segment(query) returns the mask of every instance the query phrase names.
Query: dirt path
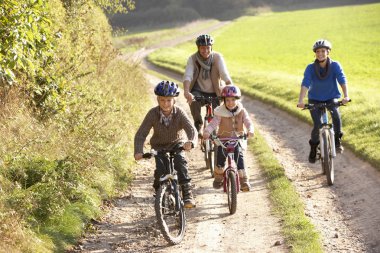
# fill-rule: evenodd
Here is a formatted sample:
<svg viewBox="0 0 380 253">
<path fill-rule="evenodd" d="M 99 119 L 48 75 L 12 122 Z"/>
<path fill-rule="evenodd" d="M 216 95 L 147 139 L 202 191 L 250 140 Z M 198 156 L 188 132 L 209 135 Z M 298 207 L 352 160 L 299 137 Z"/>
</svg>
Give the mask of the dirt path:
<svg viewBox="0 0 380 253">
<path fill-rule="evenodd" d="M 198 207 L 187 211 L 188 227 L 184 241 L 180 245 L 169 247 L 156 228 L 154 215 L 151 185 L 154 166 L 151 161 L 142 161 L 140 168 L 136 173 L 136 179 L 125 197 L 116 200 L 109 212 L 96 227 L 97 232 L 85 237 L 78 251 L 83 252 L 181 252 L 185 251 L 194 252 L 288 252 L 279 231 L 280 227 L 279 219 L 271 214 L 265 182 L 257 167 L 254 157 L 247 153 L 250 175 L 250 181 L 253 186 L 253 191 L 248 193 L 239 193 L 238 198 L 238 212 L 233 216 L 228 215 L 225 196 L 219 191 L 212 189 L 209 173 L 204 167 L 203 155 L 198 148 L 190 152 L 190 171 L 195 187 L 194 191 Z M 277 157 L 285 168 L 287 175 L 293 182 L 305 204 L 306 214 L 321 233 L 325 252 L 380 252 L 380 173 L 372 167 L 354 156 L 351 152 L 347 151 L 336 158 L 336 178 L 334 186 L 328 188 L 325 177 L 321 173 L 320 164 L 310 165 L 307 161 L 309 147 L 307 142 L 310 132 L 310 126 L 270 106 L 244 98 L 243 103 L 252 114 L 255 125 L 273 148 Z M 182 77 L 143 62 L 146 67 L 165 74 L 178 81 Z M 150 50 L 140 51 L 140 56 L 145 56 Z M 188 108 L 181 97 L 180 104 L 183 108 Z M 157 83 L 157 79 L 150 77 L 152 84 Z M 281 242 L 279 246 L 274 246 L 277 241 Z"/>
</svg>

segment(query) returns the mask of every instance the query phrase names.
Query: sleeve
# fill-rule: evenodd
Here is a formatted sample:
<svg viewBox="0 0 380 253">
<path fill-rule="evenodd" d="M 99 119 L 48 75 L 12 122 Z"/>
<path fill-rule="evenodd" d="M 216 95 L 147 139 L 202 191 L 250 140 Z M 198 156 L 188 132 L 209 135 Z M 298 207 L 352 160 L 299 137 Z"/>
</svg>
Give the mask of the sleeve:
<svg viewBox="0 0 380 253">
<path fill-rule="evenodd" d="M 204 132 L 206 132 L 210 134 L 219 126 L 221 120 L 221 116 L 215 115 L 214 117 L 204 130 Z"/>
<path fill-rule="evenodd" d="M 340 64 L 339 62 L 334 62 L 336 63 L 335 66 L 336 77 L 339 84 L 342 85 L 346 84 L 347 82 L 346 77 L 344 73 L 343 69 Z"/>
<path fill-rule="evenodd" d="M 245 108 L 244 110 L 243 119 L 243 123 L 246 128 L 248 132 L 253 134 L 254 132 L 254 126 L 252 121 L 249 115 L 249 114 Z"/>
<path fill-rule="evenodd" d="M 152 121 L 153 123 L 153 109 L 151 109 L 147 114 L 144 119 L 137 132 L 134 139 L 134 154 L 141 153 L 143 153 L 143 146 L 147 136 L 149 134 L 150 130 L 153 126 Z"/>
<path fill-rule="evenodd" d="M 231 81 L 231 78 L 228 72 L 223 56 L 220 54 L 219 53 L 220 57 L 219 66 L 218 66 L 220 71 L 220 75 L 221 79 L 225 82 L 228 80 Z"/>
<path fill-rule="evenodd" d="M 305 70 L 303 79 L 301 85 L 307 88 L 309 88 L 311 86 L 312 80 L 312 68 L 313 64 L 311 64 L 307 66 Z"/>
<path fill-rule="evenodd" d="M 187 80 L 187 81 L 191 82 L 193 78 L 194 69 L 194 65 L 191 55 L 188 59 L 185 71 L 183 78 L 183 82 Z"/>
<path fill-rule="evenodd" d="M 195 147 L 196 145 L 198 140 L 197 131 L 195 127 L 192 123 L 188 115 L 182 109 L 178 108 L 179 111 L 181 116 L 181 124 L 187 136 L 188 140 L 193 142 L 194 144 Z"/>
</svg>

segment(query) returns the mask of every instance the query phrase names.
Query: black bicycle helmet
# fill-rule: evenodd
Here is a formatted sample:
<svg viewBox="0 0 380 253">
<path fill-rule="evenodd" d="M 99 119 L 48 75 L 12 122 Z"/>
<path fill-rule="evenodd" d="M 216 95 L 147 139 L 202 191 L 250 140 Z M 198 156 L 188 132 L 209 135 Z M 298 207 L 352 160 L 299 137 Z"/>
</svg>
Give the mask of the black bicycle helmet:
<svg viewBox="0 0 380 253">
<path fill-rule="evenodd" d="M 317 49 L 322 48 L 326 48 L 330 50 L 332 49 L 332 45 L 328 40 L 322 39 L 320 39 L 316 41 L 313 46 L 313 50 L 315 53 Z"/>
<path fill-rule="evenodd" d="M 180 91 L 178 84 L 177 84 L 173 82 L 164 80 L 157 84 L 154 90 L 154 92 L 157 96 L 172 97 L 176 97 L 179 95 Z"/>
<path fill-rule="evenodd" d="M 207 34 L 201 34 L 203 35 L 199 35 L 196 40 L 196 44 L 198 47 L 201 46 L 212 46 L 214 43 L 214 38 Z"/>
</svg>

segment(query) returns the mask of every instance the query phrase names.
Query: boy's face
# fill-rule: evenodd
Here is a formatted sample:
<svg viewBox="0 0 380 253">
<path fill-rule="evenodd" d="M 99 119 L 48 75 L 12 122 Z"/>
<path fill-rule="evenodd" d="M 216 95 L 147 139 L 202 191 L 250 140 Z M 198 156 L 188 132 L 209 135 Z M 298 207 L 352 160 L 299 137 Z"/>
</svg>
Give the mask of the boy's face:
<svg viewBox="0 0 380 253">
<path fill-rule="evenodd" d="M 159 105 L 161 110 L 162 110 L 164 114 L 170 114 L 174 106 L 175 102 L 175 101 L 174 97 L 167 97 L 159 96 L 157 97 L 158 103 Z"/>
<path fill-rule="evenodd" d="M 325 61 L 327 58 L 329 54 L 329 50 L 326 48 L 320 48 L 316 50 L 315 55 L 318 61 L 321 62 Z"/>
<path fill-rule="evenodd" d="M 199 45 L 198 50 L 200 54 L 204 59 L 208 59 L 209 58 L 211 54 L 212 48 L 211 46 L 200 46 Z"/>
<path fill-rule="evenodd" d="M 236 102 L 236 98 L 234 97 L 226 97 L 225 100 L 225 104 L 228 109 L 231 110 L 235 108 L 237 104 Z"/>
</svg>

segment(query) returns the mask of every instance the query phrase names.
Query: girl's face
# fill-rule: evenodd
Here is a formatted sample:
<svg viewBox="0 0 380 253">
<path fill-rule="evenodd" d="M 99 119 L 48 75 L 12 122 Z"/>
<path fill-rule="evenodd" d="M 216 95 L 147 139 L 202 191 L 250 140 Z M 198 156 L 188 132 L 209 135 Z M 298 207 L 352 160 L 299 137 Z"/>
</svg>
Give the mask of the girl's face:
<svg viewBox="0 0 380 253">
<path fill-rule="evenodd" d="M 158 96 L 157 98 L 160 108 L 165 115 L 169 115 L 174 107 L 175 101 L 174 97 L 168 97 Z"/>
<path fill-rule="evenodd" d="M 208 59 L 210 56 L 212 51 L 212 47 L 210 46 L 200 46 L 199 45 L 198 50 L 200 54 L 204 59 Z"/>
<path fill-rule="evenodd" d="M 235 100 L 238 100 L 234 97 L 226 97 L 225 100 L 225 104 L 227 108 L 227 109 L 232 110 L 237 106 L 237 101 Z"/>
<path fill-rule="evenodd" d="M 317 49 L 315 53 L 316 59 L 320 62 L 322 62 L 326 60 L 329 54 L 329 50 L 326 48 L 321 48 Z"/>
</svg>

